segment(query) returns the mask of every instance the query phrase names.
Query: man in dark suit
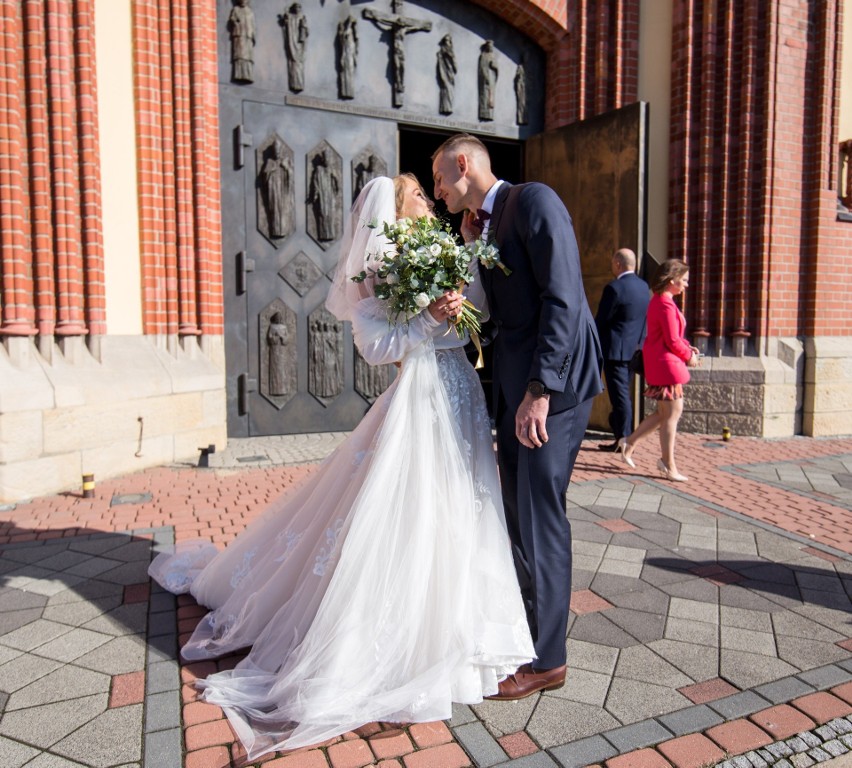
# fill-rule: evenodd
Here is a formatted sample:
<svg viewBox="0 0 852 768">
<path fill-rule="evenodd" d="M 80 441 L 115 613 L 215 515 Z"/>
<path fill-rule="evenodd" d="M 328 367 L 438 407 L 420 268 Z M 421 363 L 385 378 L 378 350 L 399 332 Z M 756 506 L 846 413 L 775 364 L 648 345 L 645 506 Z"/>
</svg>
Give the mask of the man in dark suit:
<svg viewBox="0 0 852 768">
<path fill-rule="evenodd" d="M 611 260 L 611 271 L 615 277 L 603 290 L 595 319 L 604 358 L 604 374 L 608 396 L 612 407 L 609 422 L 615 438 L 614 443 L 598 445 L 599 450 L 616 451 L 620 440 L 629 436 L 633 430 L 633 414 L 628 363 L 636 350 L 644 339 L 647 308 L 651 295 L 647 283 L 635 274 L 636 256 L 632 250 L 625 248 L 616 251 Z"/>
<path fill-rule="evenodd" d="M 584 294 L 578 249 L 569 213 L 554 191 L 541 183 L 509 185 L 493 175 L 487 150 L 477 138 L 462 134 L 449 138 L 433 155 L 435 194 L 451 212 L 465 211 L 461 228 L 466 241 L 480 235 L 499 249 L 500 260 L 511 273 L 495 268 L 480 267 L 480 274 L 497 331 L 493 344 L 493 401 L 497 431 L 498 459 L 506 519 L 537 658 L 500 683 L 499 693 L 492 698 L 510 700 L 563 686 L 565 677 L 567 624 L 571 594 L 571 527 L 566 515 L 565 494 L 588 421 L 594 396 L 603 390 L 600 375 L 602 360 L 596 328 Z"/>
</svg>

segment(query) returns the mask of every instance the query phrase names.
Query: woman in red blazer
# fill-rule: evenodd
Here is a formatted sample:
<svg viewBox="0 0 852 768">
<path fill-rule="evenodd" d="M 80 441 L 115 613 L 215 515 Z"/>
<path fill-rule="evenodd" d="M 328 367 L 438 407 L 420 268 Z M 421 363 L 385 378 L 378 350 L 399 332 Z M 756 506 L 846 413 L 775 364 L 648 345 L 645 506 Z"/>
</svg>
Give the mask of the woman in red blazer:
<svg viewBox="0 0 852 768">
<path fill-rule="evenodd" d="M 685 318 L 674 302 L 674 297 L 684 292 L 689 282 L 689 269 L 684 261 L 670 258 L 659 267 L 652 285 L 653 294 L 647 312 L 647 335 L 643 347 L 644 372 L 647 383 L 644 396 L 658 401 L 657 410 L 645 418 L 630 436 L 618 441 L 623 460 L 631 467 L 635 467 L 632 457 L 636 444 L 651 432 L 659 428 L 661 452 L 662 456 L 656 465 L 667 479 L 685 483 L 689 479 L 678 472 L 673 455 L 678 422 L 683 411 L 683 385 L 691 379 L 688 368 L 699 365 L 699 351 L 684 338 Z"/>
</svg>

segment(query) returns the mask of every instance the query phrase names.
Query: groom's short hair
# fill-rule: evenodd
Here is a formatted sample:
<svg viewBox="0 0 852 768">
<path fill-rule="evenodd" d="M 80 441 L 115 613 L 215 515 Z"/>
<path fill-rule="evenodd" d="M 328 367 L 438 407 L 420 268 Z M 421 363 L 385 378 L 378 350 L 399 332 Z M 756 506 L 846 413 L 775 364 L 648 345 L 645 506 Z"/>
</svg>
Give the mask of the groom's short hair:
<svg viewBox="0 0 852 768">
<path fill-rule="evenodd" d="M 460 133 L 450 137 L 441 144 L 431 157 L 433 162 L 441 153 L 452 153 L 457 154 L 461 152 L 476 154 L 481 154 L 490 161 L 490 156 L 487 148 L 480 139 L 472 135 L 464 133 Z"/>
</svg>

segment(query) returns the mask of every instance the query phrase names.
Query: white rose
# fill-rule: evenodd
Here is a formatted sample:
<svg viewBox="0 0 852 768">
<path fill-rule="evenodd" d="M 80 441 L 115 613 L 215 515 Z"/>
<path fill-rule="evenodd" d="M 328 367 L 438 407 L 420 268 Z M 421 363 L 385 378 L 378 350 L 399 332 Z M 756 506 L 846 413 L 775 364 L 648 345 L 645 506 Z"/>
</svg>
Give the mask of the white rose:
<svg viewBox="0 0 852 768">
<path fill-rule="evenodd" d="M 442 246 L 438 243 L 433 243 L 429 248 L 431 254 L 436 257 L 440 255 L 442 251 Z"/>
<path fill-rule="evenodd" d="M 417 306 L 422 309 L 426 307 L 430 304 L 430 300 L 429 296 L 425 293 L 419 293 L 414 297 L 414 301 Z"/>
</svg>

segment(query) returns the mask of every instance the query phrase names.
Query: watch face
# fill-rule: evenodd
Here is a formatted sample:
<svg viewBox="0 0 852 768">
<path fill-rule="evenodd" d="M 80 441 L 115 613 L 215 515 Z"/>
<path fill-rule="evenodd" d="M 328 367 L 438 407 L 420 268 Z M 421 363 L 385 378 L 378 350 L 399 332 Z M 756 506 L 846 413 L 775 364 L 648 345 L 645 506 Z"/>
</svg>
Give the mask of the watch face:
<svg viewBox="0 0 852 768">
<path fill-rule="evenodd" d="M 531 393 L 533 396 L 538 397 L 542 396 L 545 392 L 545 387 L 541 382 L 537 381 L 530 381 L 527 387 L 527 391 Z"/>
</svg>

